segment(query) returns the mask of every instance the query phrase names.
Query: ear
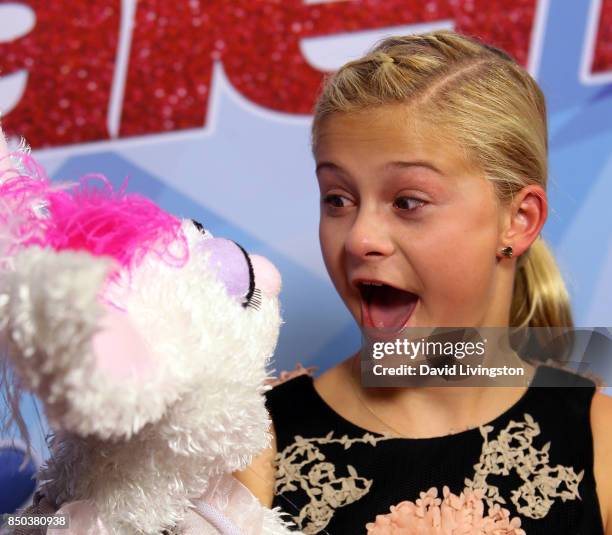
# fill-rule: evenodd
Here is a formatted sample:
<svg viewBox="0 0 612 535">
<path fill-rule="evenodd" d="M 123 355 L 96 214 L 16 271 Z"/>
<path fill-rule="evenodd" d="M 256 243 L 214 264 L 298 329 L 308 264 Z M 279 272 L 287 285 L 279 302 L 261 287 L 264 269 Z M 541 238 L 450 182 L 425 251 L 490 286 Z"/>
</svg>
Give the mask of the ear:
<svg viewBox="0 0 612 535">
<path fill-rule="evenodd" d="M 176 390 L 162 388 L 170 379 L 126 313 L 101 303 L 99 297 L 113 264 L 109 258 L 91 256 L 84 252 L 50 250 L 33 247 L 18 254 L 15 259 L 15 270 L 3 277 L 4 288 L 0 290 L 6 297 L 0 304 L 0 316 L 4 316 L 4 336 L 8 342 L 10 360 L 22 384 L 40 398 L 52 426 L 64 428 L 81 435 L 93 434 L 102 438 L 128 437 L 149 422 L 159 418 L 176 395 Z"/>
<path fill-rule="evenodd" d="M 502 232 L 498 249 L 498 256 L 502 257 L 500 252 L 503 247 L 511 245 L 513 249 L 513 256 L 518 257 L 527 251 L 540 234 L 547 218 L 547 204 L 546 193 L 542 187 L 537 185 L 529 185 L 519 191 L 504 209 L 503 214 L 504 219 Z"/>
</svg>

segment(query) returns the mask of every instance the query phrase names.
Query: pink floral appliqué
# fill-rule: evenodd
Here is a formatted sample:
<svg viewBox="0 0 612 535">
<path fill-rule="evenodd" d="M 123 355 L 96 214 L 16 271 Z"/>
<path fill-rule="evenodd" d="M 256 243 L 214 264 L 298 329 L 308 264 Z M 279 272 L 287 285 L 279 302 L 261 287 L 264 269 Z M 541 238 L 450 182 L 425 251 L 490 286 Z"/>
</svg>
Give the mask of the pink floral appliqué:
<svg viewBox="0 0 612 535">
<path fill-rule="evenodd" d="M 375 521 L 366 525 L 367 535 L 483 535 L 487 534 L 502 535 L 527 535 L 521 527 L 521 521 L 518 517 L 510 518 L 510 512 L 497 504 L 490 508 L 486 517 L 484 513 L 485 506 L 483 501 L 484 489 L 466 489 L 458 496 L 450 492 L 448 486 L 443 487 L 443 498 L 438 498 L 438 491 L 434 486 L 426 492 L 422 492 L 416 502 L 404 501 L 390 508 L 390 513 L 377 516 Z"/>
<path fill-rule="evenodd" d="M 314 372 L 319 368 L 315 367 L 311 367 L 305 368 L 299 361 L 294 369 L 295 370 L 285 371 L 281 371 L 279 377 L 269 377 L 265 382 L 266 385 L 275 386 L 282 383 L 301 375 L 308 375 L 312 376 Z"/>
</svg>

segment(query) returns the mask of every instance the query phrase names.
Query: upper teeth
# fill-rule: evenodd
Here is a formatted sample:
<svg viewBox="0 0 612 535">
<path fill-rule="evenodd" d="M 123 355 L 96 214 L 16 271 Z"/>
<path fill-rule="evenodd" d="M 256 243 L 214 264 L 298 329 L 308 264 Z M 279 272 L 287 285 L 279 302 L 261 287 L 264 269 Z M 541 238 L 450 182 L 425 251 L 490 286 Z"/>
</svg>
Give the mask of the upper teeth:
<svg viewBox="0 0 612 535">
<path fill-rule="evenodd" d="M 361 283 L 365 285 L 382 286 L 383 284 L 384 283 L 374 282 L 365 282 L 365 281 Z"/>
</svg>

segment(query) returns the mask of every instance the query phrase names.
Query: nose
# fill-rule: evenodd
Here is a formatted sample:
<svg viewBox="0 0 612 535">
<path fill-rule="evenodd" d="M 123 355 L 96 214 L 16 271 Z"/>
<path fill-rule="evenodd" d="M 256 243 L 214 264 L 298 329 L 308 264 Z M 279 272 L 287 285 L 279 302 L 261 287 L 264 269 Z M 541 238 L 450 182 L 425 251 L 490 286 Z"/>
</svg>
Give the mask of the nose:
<svg viewBox="0 0 612 535">
<path fill-rule="evenodd" d="M 384 256 L 388 256 L 393 253 L 394 248 L 393 243 L 386 224 L 380 216 L 376 212 L 362 209 L 359 212 L 346 238 L 345 249 L 349 255 L 361 258 Z"/>
</svg>

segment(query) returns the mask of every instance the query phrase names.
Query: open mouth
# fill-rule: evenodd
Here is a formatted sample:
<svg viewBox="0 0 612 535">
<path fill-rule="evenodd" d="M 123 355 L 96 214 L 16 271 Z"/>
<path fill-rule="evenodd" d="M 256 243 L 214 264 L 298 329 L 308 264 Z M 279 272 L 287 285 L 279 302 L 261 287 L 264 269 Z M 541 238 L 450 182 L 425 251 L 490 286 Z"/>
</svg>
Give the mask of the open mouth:
<svg viewBox="0 0 612 535">
<path fill-rule="evenodd" d="M 383 283 L 373 282 L 360 282 L 358 286 L 361 294 L 361 309 L 363 326 L 368 328 L 383 329 L 393 331 L 398 331 L 405 327 L 414 312 L 419 299 L 418 295 L 391 286 Z"/>
</svg>

